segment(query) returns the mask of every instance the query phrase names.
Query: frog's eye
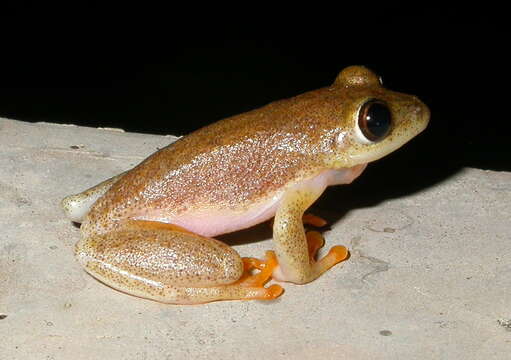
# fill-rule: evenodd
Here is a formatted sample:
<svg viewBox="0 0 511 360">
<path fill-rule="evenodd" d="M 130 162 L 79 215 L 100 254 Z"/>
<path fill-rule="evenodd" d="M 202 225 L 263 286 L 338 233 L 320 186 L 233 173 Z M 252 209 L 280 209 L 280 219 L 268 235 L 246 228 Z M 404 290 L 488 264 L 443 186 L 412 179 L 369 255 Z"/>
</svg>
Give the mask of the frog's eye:
<svg viewBox="0 0 511 360">
<path fill-rule="evenodd" d="M 385 138 L 390 132 L 392 125 L 392 117 L 391 112 L 385 102 L 372 99 L 363 104 L 360 109 L 358 114 L 357 131 L 362 138 L 362 142 L 369 143 L 377 142 Z"/>
</svg>

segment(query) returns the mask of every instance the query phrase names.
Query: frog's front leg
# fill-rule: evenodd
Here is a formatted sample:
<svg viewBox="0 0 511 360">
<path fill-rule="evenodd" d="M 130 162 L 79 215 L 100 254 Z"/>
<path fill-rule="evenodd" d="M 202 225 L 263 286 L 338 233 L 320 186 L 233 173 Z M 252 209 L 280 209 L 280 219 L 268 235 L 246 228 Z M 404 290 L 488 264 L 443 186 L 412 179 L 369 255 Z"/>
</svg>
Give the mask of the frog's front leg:
<svg viewBox="0 0 511 360">
<path fill-rule="evenodd" d="M 278 297 L 283 291 L 279 285 L 273 285 L 267 288 L 263 285 L 270 279 L 274 264 L 251 258 L 241 258 L 234 249 L 215 239 L 203 237 L 176 226 L 157 222 L 128 220 L 117 229 L 104 234 L 87 236 L 78 243 L 76 249 L 76 256 L 87 272 L 111 287 L 130 294 L 166 303 L 181 304 L 196 304 L 219 300 L 248 299 L 270 300 Z M 260 273 L 252 274 L 253 269 L 258 269 Z"/>
<path fill-rule="evenodd" d="M 327 255 L 318 261 L 314 259 L 318 249 L 323 246 L 323 237 L 318 233 L 313 231 L 305 233 L 303 223 L 308 218 L 303 215 L 305 211 L 321 194 L 325 187 L 310 183 L 287 191 L 275 216 L 273 228 L 273 234 L 276 256 L 279 264 L 273 273 L 273 277 L 277 280 L 303 284 L 314 280 L 331 267 L 347 258 L 348 254 L 347 249 L 342 246 L 333 246 Z M 275 254 L 269 250 L 267 254 L 268 259 L 274 258 Z"/>
</svg>

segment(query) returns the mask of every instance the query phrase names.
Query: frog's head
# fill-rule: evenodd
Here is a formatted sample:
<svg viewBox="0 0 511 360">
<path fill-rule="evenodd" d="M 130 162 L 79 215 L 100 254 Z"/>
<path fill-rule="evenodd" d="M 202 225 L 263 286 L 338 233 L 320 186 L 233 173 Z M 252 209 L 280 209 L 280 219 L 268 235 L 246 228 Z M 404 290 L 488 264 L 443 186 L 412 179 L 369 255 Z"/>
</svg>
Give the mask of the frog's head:
<svg viewBox="0 0 511 360">
<path fill-rule="evenodd" d="M 384 88 L 378 76 L 366 68 L 359 66 L 351 66 L 340 72 L 331 88 L 340 95 L 342 103 L 342 122 L 336 140 L 339 152 L 335 162 L 337 167 L 349 167 L 374 161 L 394 151 L 425 129 L 429 121 L 430 113 L 427 106 L 414 96 L 391 91 Z"/>
</svg>

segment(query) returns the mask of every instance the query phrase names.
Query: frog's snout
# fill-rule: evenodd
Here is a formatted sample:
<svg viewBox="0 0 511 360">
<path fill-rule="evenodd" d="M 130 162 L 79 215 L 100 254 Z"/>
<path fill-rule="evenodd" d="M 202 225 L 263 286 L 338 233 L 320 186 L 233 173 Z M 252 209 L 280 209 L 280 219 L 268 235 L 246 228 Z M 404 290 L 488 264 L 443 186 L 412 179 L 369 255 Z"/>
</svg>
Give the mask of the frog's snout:
<svg viewBox="0 0 511 360">
<path fill-rule="evenodd" d="M 416 98 L 416 104 L 414 104 L 412 109 L 411 110 L 412 114 L 414 114 L 415 118 L 416 121 L 422 124 L 422 129 L 421 127 L 420 132 L 424 130 L 427 126 L 429 122 L 430 118 L 430 111 L 427 105 L 423 103 L 423 102 Z"/>
</svg>

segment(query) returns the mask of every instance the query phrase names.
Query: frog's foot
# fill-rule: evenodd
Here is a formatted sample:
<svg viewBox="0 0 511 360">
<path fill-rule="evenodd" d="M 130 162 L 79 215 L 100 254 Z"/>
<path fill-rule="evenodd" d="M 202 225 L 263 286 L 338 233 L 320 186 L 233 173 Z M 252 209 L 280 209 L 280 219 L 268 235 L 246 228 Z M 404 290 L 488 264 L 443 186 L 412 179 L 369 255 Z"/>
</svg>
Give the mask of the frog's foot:
<svg viewBox="0 0 511 360">
<path fill-rule="evenodd" d="M 328 254 L 319 260 L 316 260 L 318 251 L 324 246 L 325 242 L 324 238 L 318 231 L 310 231 L 306 233 L 310 265 L 310 281 L 314 280 L 335 265 L 347 259 L 349 254 L 348 250 L 343 246 L 338 245 L 333 247 L 329 250 Z M 287 278 L 283 273 L 281 268 L 277 265 L 273 274 L 274 279 L 278 281 L 287 281 L 296 282 Z M 274 251 L 268 251 L 266 254 L 267 262 L 270 263 L 279 263 Z"/>
<path fill-rule="evenodd" d="M 319 232 L 315 231 L 308 231 L 306 235 L 308 245 L 310 260 L 312 268 L 313 273 L 318 277 L 332 267 L 337 264 L 348 258 L 348 250 L 343 246 L 338 245 L 331 248 L 326 256 L 319 260 L 316 260 L 316 256 L 319 249 L 323 247 L 325 242 L 323 236 Z"/>
<path fill-rule="evenodd" d="M 327 255 L 319 261 L 316 260 L 317 252 L 323 247 L 325 243 L 324 237 L 318 231 L 307 231 L 306 236 L 311 266 L 318 268 L 314 272 L 319 272 L 320 275 L 338 263 L 344 260 L 348 257 L 348 250 L 343 246 L 335 246 L 330 250 L 328 255 Z M 305 214 L 302 219 L 303 223 L 315 226 L 316 227 L 323 227 L 328 223 L 322 218 L 312 214 Z"/>
<path fill-rule="evenodd" d="M 284 290 L 280 285 L 275 284 L 268 287 L 264 286 L 271 278 L 273 272 L 277 264 L 276 258 L 270 258 L 265 261 L 255 258 L 245 257 L 241 259 L 243 264 L 243 272 L 240 278 L 233 283 L 222 286 L 203 289 L 191 289 L 191 291 L 197 290 L 201 290 L 201 297 L 206 295 L 220 296 L 216 298 L 204 302 L 220 300 L 272 300 L 280 296 Z"/>
<path fill-rule="evenodd" d="M 166 303 L 179 304 L 197 304 L 221 300 L 270 300 L 280 296 L 283 290 L 279 285 L 263 286 L 269 280 L 276 263 L 249 258 L 242 259 L 234 249 L 215 239 L 203 237 L 173 225 L 147 221 L 128 221 L 114 231 L 84 238 L 76 245 L 76 256 L 86 271 L 102 282 L 125 293 Z"/>
<path fill-rule="evenodd" d="M 242 277 L 234 284 L 242 287 L 253 288 L 259 288 L 261 292 L 261 299 L 273 299 L 281 295 L 283 291 L 282 287 L 278 285 L 273 285 L 267 288 L 263 287 L 271 278 L 273 272 L 277 265 L 276 258 L 268 258 L 264 261 L 254 258 L 243 257 L 242 259 L 244 267 L 244 271 Z M 254 274 L 253 270 L 258 270 L 259 272 Z"/>
</svg>

